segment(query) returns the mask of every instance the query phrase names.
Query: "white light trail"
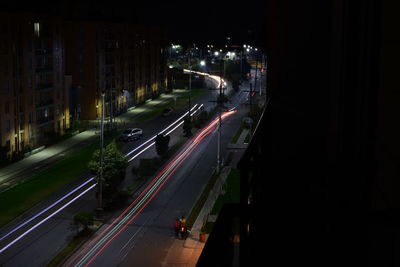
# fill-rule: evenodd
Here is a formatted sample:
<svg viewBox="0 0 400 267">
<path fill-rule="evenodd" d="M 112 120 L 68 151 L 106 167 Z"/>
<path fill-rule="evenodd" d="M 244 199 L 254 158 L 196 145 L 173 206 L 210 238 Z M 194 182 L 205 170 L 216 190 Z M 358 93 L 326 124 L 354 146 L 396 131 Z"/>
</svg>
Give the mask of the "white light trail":
<svg viewBox="0 0 400 267">
<path fill-rule="evenodd" d="M 53 207 L 65 199 L 90 182 L 93 181 L 93 180 L 95 176 L 93 176 L 86 181 L 80 185 L 76 187 L 71 191 L 43 210 L 23 223 L 19 225 L 9 232 L 0 238 L 0 241 L 7 237 L 24 226 L 28 223 L 35 219 Z"/>
<path fill-rule="evenodd" d="M 96 186 L 96 184 L 93 184 L 93 185 L 81 193 L 73 199 L 51 214 L 44 219 L 42 220 L 34 226 L 14 240 L 0 250 L 0 253 L 4 252 L 6 249 L 22 238 L 29 233 L 42 224 L 59 212 L 72 203 L 77 199 L 81 197 L 81 196 L 85 194 Z"/>
</svg>

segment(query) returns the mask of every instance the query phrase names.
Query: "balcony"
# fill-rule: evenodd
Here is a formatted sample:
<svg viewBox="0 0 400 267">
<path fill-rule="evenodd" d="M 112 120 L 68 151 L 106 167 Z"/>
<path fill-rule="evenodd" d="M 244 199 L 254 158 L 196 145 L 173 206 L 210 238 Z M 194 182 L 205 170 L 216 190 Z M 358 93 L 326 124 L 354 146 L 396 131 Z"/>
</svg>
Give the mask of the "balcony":
<svg viewBox="0 0 400 267">
<path fill-rule="evenodd" d="M 48 116 L 50 117 L 45 117 L 37 119 L 36 126 L 37 124 L 37 127 L 45 126 L 46 125 L 54 122 L 54 117 L 52 116 Z"/>
<path fill-rule="evenodd" d="M 36 66 L 35 71 L 36 69 L 36 73 L 44 73 L 53 72 L 53 67 L 49 65 L 44 65 L 46 66 Z"/>
<path fill-rule="evenodd" d="M 48 107 L 54 104 L 54 100 L 52 99 L 47 100 L 39 101 L 40 102 L 36 103 L 36 109 L 39 109 Z"/>
<path fill-rule="evenodd" d="M 45 55 L 52 54 L 53 50 L 50 48 L 42 48 L 40 49 L 36 49 L 36 50 L 35 54 L 38 55 Z"/>
<path fill-rule="evenodd" d="M 42 91 L 49 90 L 53 90 L 54 88 L 54 84 L 52 83 L 40 83 L 42 84 L 38 84 L 36 87 L 36 90 L 44 90 Z"/>
</svg>

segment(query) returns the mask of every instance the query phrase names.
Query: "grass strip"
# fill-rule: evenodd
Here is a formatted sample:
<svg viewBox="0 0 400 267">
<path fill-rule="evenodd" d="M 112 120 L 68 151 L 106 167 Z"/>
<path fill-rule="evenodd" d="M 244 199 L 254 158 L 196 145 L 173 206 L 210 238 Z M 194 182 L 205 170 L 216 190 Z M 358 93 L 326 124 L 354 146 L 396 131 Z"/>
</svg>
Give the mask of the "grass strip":
<svg viewBox="0 0 400 267">
<path fill-rule="evenodd" d="M 250 131 L 249 131 L 245 138 L 244 143 L 248 144 L 250 141 Z"/>
<path fill-rule="evenodd" d="M 90 145 L 51 166 L 28 179 L 4 192 L 0 193 L 0 227 L 5 225 L 51 195 L 75 180 L 88 171 L 87 165 L 91 158 L 94 151 L 99 148 L 99 143 L 98 141 Z M 109 143 L 113 140 L 114 136 L 105 137 L 105 144 Z"/>
<path fill-rule="evenodd" d="M 47 267 L 54 267 L 61 266 L 61 265 L 65 260 L 72 252 L 89 238 L 93 234 L 93 230 L 88 229 L 81 232 L 72 239 L 65 248 L 61 250 L 46 266 Z"/>
<path fill-rule="evenodd" d="M 210 192 L 219 176 L 215 171 L 209 180 L 206 186 L 195 204 L 192 209 L 188 217 L 187 216 L 187 220 L 186 224 L 188 229 L 191 229 L 200 212 L 204 205 L 208 197 L 209 193 Z"/>
<path fill-rule="evenodd" d="M 216 201 L 215 202 L 211 212 L 211 214 L 218 214 L 220 211 L 223 205 L 227 203 L 239 203 L 240 201 L 240 173 L 238 169 L 231 169 L 230 173 L 229 173 L 226 181 L 226 185 L 227 185 L 225 194 L 220 194 Z"/>
<path fill-rule="evenodd" d="M 239 129 L 238 129 L 233 137 L 231 142 L 232 144 L 236 144 L 245 126 L 243 125 L 245 124 L 242 124 Z"/>
</svg>

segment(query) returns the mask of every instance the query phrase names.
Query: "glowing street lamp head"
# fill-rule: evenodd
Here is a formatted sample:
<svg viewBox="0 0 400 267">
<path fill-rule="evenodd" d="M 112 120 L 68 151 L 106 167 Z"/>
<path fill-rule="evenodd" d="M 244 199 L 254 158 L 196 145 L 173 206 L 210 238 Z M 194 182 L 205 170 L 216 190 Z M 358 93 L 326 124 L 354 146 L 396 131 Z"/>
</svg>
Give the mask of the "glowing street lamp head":
<svg viewBox="0 0 400 267">
<path fill-rule="evenodd" d="M 201 62 L 200 60 L 200 65 L 203 66 L 205 66 L 205 61 L 203 59 Z"/>
<path fill-rule="evenodd" d="M 217 52 L 216 50 L 214 53 L 215 56 L 218 56 L 219 54 L 218 50 Z"/>
</svg>

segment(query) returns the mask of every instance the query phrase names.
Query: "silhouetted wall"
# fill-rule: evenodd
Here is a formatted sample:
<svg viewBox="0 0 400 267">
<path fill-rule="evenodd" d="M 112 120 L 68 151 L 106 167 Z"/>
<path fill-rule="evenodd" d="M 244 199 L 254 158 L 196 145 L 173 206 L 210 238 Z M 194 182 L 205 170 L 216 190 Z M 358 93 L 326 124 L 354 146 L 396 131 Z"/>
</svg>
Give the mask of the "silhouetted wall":
<svg viewBox="0 0 400 267">
<path fill-rule="evenodd" d="M 374 0 L 356 1 L 337 0 L 327 1 L 307 1 L 269 0 L 267 4 L 266 28 L 268 61 L 267 88 L 270 100 L 261 124 L 240 164 L 243 213 L 241 243 L 241 266 L 251 266 L 261 260 L 265 265 L 286 266 L 293 263 L 320 266 L 337 266 L 341 265 L 362 266 L 398 266 L 400 262 L 397 256 L 400 226 L 399 214 L 400 200 L 399 174 L 400 160 L 396 153 L 399 149 L 398 97 L 400 88 L 398 78 L 399 46 L 397 5 L 391 2 Z M 253 200 L 248 204 L 248 196 Z"/>
</svg>

